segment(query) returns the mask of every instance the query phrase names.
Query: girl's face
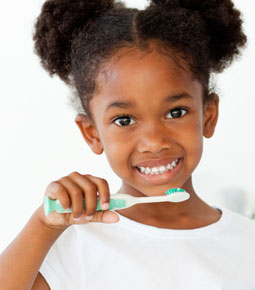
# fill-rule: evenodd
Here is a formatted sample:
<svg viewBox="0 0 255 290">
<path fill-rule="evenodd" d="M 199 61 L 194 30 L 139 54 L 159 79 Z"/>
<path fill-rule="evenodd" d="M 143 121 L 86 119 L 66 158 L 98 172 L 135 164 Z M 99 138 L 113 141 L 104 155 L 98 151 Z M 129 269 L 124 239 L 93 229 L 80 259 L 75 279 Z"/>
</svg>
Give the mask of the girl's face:
<svg viewBox="0 0 255 290">
<path fill-rule="evenodd" d="M 149 54 L 135 50 L 128 54 L 127 50 L 120 57 L 112 60 L 98 76 L 97 82 L 100 86 L 100 91 L 91 99 L 90 108 L 96 124 L 85 122 L 80 127 L 87 142 L 95 153 L 99 154 L 104 150 L 112 169 L 123 181 L 121 191 L 135 196 L 148 195 L 162 195 L 167 189 L 180 187 L 192 192 L 191 175 L 201 159 L 203 143 L 203 136 L 211 137 L 217 120 L 218 100 L 217 95 L 214 101 L 203 106 L 202 96 L 203 92 L 201 84 L 196 80 L 192 79 L 191 74 L 186 66 L 179 60 L 182 67 L 169 57 L 162 55 L 155 51 Z M 147 173 L 155 167 L 154 171 L 161 170 L 165 172 L 153 175 Z M 144 172 L 140 172 L 141 168 L 149 168 Z"/>
</svg>

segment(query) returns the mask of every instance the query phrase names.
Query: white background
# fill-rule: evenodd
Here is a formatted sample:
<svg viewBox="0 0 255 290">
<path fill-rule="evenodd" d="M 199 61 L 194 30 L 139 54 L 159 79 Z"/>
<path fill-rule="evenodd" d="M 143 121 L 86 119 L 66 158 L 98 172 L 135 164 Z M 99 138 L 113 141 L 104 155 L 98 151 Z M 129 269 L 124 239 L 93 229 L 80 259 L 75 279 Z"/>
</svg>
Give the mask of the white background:
<svg viewBox="0 0 255 290">
<path fill-rule="evenodd" d="M 110 168 L 104 154 L 99 156 L 92 153 L 82 137 L 79 130 L 74 121 L 75 112 L 68 103 L 68 96 L 72 95 L 67 87 L 56 77 L 52 78 L 41 68 L 38 57 L 33 53 L 33 43 L 32 39 L 33 25 L 39 13 L 43 0 L 29 0 L 23 1 L 16 0 L 12 1 L 2 1 L 0 5 L 0 31 L 1 35 L 0 56 L 1 67 L 0 72 L 1 88 L 0 109 L 0 184 L 1 188 L 0 221 L 1 230 L 0 239 L 0 252 L 4 249 L 23 227 L 36 208 L 41 204 L 46 187 L 51 181 L 56 180 L 75 171 L 85 174 L 87 173 L 104 178 L 109 182 L 112 194 L 120 187 L 120 181 Z M 221 100 L 219 121 L 215 135 L 212 139 L 205 139 L 203 157 L 199 166 L 193 175 L 195 187 L 200 197 L 212 204 L 221 204 L 248 216 L 255 209 L 255 182 L 254 165 L 255 161 L 254 94 L 255 34 L 254 1 L 248 0 L 234 0 L 235 5 L 243 12 L 244 25 L 249 41 L 241 59 L 237 61 L 221 75 L 218 76 L 217 87 Z M 129 0 L 128 6 L 142 8 L 145 2 Z M 244 202 L 245 208 L 237 207 Z"/>
</svg>

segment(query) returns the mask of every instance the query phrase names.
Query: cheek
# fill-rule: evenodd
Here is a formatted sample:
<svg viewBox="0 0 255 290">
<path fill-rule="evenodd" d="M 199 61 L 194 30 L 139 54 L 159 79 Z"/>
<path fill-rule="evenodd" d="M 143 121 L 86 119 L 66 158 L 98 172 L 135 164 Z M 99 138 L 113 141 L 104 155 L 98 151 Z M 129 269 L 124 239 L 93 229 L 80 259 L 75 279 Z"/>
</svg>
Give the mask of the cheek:
<svg viewBox="0 0 255 290">
<path fill-rule="evenodd" d="M 184 146 L 187 156 L 186 156 L 189 163 L 193 163 L 192 164 L 189 165 L 193 167 L 193 169 L 196 167 L 200 160 L 202 155 L 203 147 L 203 127 L 202 123 L 201 118 L 198 118 L 192 123 L 187 127 L 186 133 L 184 136 L 182 143 Z"/>
<path fill-rule="evenodd" d="M 103 134 L 104 145 L 103 143 L 105 153 L 109 163 L 113 171 L 118 175 L 122 175 L 126 169 L 128 165 L 128 156 L 130 156 L 130 147 L 128 142 L 125 137 L 125 142 L 123 142 L 123 138 L 121 138 L 116 134 L 105 134 L 104 136 Z"/>
</svg>

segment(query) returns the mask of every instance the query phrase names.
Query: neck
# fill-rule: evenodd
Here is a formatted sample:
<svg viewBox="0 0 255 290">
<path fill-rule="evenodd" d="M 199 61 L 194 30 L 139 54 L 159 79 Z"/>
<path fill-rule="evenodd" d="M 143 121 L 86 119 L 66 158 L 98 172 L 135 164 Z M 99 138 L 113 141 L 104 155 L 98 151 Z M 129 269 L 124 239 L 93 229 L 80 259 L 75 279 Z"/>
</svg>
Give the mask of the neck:
<svg viewBox="0 0 255 290">
<path fill-rule="evenodd" d="M 209 224 L 219 219 L 220 213 L 216 210 L 211 207 L 198 197 L 193 188 L 192 182 L 191 178 L 181 187 L 190 194 L 190 198 L 183 202 L 178 203 L 166 202 L 138 204 L 126 209 L 115 211 L 120 214 L 132 220 L 149 225 L 166 228 L 191 228 L 198 227 Z M 143 196 L 145 195 L 140 193 L 132 187 L 123 184 L 117 193 L 126 193 L 135 196 Z"/>
</svg>

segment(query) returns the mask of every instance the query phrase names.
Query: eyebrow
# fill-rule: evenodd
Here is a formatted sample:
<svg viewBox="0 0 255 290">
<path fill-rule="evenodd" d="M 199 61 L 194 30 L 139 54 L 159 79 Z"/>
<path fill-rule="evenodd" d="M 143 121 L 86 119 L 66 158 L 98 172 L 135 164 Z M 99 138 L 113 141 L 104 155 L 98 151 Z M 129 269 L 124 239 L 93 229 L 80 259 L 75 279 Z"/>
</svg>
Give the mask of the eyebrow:
<svg viewBox="0 0 255 290">
<path fill-rule="evenodd" d="M 192 96 L 187 93 L 179 93 L 181 94 L 171 95 L 166 97 L 163 101 L 163 103 L 170 103 L 175 102 L 182 99 L 192 99 Z M 132 108 L 134 107 L 133 103 L 120 101 L 116 101 L 114 102 L 109 104 L 106 109 L 105 112 L 112 108 L 121 108 L 125 109 Z"/>
</svg>

